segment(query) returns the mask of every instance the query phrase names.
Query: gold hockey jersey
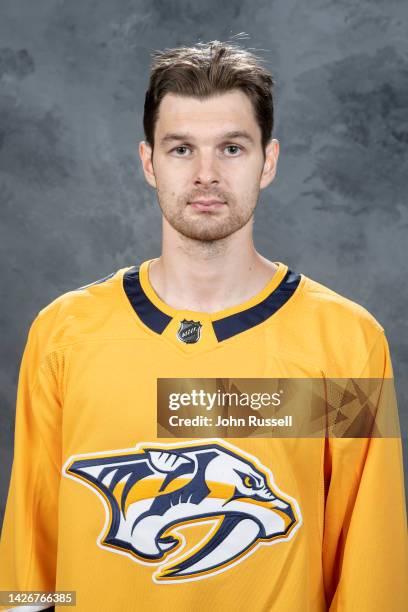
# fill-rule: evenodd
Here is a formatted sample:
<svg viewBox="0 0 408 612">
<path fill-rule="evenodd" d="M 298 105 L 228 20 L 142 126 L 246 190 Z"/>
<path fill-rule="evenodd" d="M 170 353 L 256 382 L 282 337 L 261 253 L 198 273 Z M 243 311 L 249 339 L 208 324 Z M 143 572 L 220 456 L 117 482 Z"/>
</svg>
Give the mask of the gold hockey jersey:
<svg viewBox="0 0 408 612">
<path fill-rule="evenodd" d="M 257 296 L 215 314 L 174 309 L 161 300 L 149 283 L 148 261 L 119 270 L 94 283 L 63 294 L 40 311 L 31 326 L 21 364 L 17 396 L 14 459 L 0 545 L 0 591 L 75 591 L 75 609 L 82 612 L 170 610 L 175 612 L 226 611 L 277 612 L 406 612 L 408 608 L 408 544 L 400 437 L 240 437 L 164 436 L 158 425 L 158 380 L 275 379 L 369 378 L 387 380 L 393 377 L 388 345 L 382 326 L 362 307 L 278 261 L 276 274 Z M 36 611 L 48 606 L 29 602 L 18 610 Z"/>
</svg>

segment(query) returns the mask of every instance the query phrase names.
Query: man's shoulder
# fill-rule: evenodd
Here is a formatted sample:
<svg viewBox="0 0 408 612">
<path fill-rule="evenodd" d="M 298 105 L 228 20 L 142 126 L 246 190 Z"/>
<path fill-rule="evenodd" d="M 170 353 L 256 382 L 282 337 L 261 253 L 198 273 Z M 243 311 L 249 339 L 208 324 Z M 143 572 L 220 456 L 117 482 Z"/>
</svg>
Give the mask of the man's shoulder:
<svg viewBox="0 0 408 612">
<path fill-rule="evenodd" d="M 368 309 L 357 301 L 302 273 L 299 285 L 293 296 L 292 304 L 287 311 L 285 330 L 294 341 L 292 349 L 299 357 L 315 365 L 316 369 L 323 371 L 329 376 L 336 377 L 362 376 L 374 348 L 378 347 L 378 355 L 386 342 L 383 326 Z"/>
<path fill-rule="evenodd" d="M 39 310 L 31 326 L 40 340 L 44 350 L 49 351 L 77 341 L 87 333 L 98 328 L 99 324 L 106 320 L 108 313 L 113 311 L 112 305 L 116 303 L 119 289 L 118 285 L 124 273 L 129 267 L 116 270 L 94 281 L 63 293 L 58 296 Z"/>
<path fill-rule="evenodd" d="M 110 273 L 103 277 L 84 285 L 67 291 L 59 295 L 46 305 L 39 311 L 38 316 L 43 319 L 50 317 L 60 312 L 66 313 L 70 313 L 79 309 L 91 307 L 90 301 L 101 300 L 105 299 L 110 293 L 115 282 L 122 269 Z"/>
<path fill-rule="evenodd" d="M 386 341 L 384 328 L 376 318 L 365 306 L 322 283 L 302 274 L 303 280 L 300 286 L 298 296 L 295 300 L 291 318 L 291 325 L 292 333 L 296 339 L 297 350 L 302 354 L 307 355 L 310 361 L 315 362 L 319 368 L 327 372 L 332 376 L 359 376 L 363 370 L 374 347 L 381 347 Z"/>
<path fill-rule="evenodd" d="M 303 288 L 300 296 L 305 310 L 313 317 L 317 317 L 330 323 L 341 323 L 346 326 L 363 326 L 375 332 L 384 331 L 384 328 L 374 315 L 364 306 L 357 301 L 308 276 L 301 274 L 304 279 Z"/>
</svg>

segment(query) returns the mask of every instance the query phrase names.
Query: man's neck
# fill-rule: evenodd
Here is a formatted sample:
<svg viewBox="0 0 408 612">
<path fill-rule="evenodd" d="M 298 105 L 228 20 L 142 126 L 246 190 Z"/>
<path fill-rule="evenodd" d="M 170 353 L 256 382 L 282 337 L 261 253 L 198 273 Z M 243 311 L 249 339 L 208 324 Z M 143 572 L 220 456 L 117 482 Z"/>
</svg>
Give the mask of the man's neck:
<svg viewBox="0 0 408 612">
<path fill-rule="evenodd" d="M 223 253 L 213 253 L 199 258 L 188 255 L 179 250 L 163 250 L 162 255 L 158 258 L 151 261 L 148 272 L 150 284 L 159 298 L 174 309 L 184 309 L 210 313 L 220 311 L 239 304 L 251 298 L 259 293 L 273 277 L 277 269 L 277 265 L 268 260 L 256 251 L 252 244 L 240 245 L 239 249 L 228 249 Z"/>
</svg>

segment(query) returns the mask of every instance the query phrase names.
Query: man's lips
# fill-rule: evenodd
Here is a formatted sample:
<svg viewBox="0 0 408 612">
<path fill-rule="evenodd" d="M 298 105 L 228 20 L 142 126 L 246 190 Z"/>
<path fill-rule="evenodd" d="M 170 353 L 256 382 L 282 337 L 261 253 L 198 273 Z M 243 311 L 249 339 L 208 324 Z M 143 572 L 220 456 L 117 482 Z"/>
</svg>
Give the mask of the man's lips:
<svg viewBox="0 0 408 612">
<path fill-rule="evenodd" d="M 192 207 L 198 210 L 205 210 L 203 211 L 215 210 L 225 205 L 225 202 L 218 200 L 196 200 L 198 201 L 193 201 L 189 203 Z"/>
</svg>

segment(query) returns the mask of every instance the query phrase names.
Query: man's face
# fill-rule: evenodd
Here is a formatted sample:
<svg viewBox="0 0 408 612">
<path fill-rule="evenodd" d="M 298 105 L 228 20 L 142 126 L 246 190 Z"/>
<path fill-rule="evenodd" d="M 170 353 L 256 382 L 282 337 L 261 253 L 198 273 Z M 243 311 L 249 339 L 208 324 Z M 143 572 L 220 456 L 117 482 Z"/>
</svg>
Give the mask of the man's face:
<svg viewBox="0 0 408 612">
<path fill-rule="evenodd" d="M 274 139 L 269 143 L 265 162 L 261 142 L 261 131 L 257 123 L 249 97 L 240 90 L 231 91 L 202 100 L 190 97 L 166 94 L 161 102 L 156 126 L 153 159 L 150 148 L 144 141 L 139 147 L 146 178 L 151 185 L 156 187 L 159 204 L 166 220 L 179 233 L 189 238 L 205 241 L 219 240 L 230 235 L 246 225 L 253 215 L 259 195 L 259 191 L 270 183 L 275 173 L 279 147 L 278 141 Z M 207 205 L 216 200 L 218 204 Z"/>
</svg>

